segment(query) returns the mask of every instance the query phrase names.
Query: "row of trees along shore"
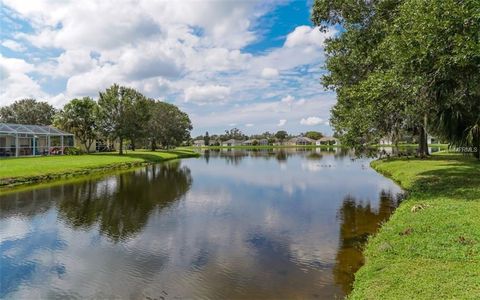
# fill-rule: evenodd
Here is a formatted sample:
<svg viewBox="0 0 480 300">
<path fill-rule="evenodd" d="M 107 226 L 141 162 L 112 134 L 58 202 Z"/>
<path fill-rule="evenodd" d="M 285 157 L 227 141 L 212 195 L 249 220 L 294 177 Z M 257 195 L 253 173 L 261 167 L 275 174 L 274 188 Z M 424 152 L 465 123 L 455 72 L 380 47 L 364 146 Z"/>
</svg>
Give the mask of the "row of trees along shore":
<svg viewBox="0 0 480 300">
<path fill-rule="evenodd" d="M 258 134 L 254 134 L 249 136 L 243 133 L 239 128 L 233 128 L 229 130 L 225 130 L 225 134 L 216 134 L 210 135 L 208 131 L 203 135 L 198 136 L 193 139 L 196 140 L 203 140 L 206 146 L 220 146 L 220 142 L 226 141 L 232 139 L 243 141 L 250 139 L 255 140 L 259 140 L 263 139 L 267 140 L 269 144 L 272 144 L 278 142 L 282 143 L 286 140 L 298 136 L 296 135 L 289 134 L 284 130 L 280 130 L 275 133 L 272 133 L 268 131 Z M 300 136 L 304 136 L 312 139 L 317 140 L 324 136 L 321 132 L 315 131 L 309 131 L 300 134 Z"/>
<path fill-rule="evenodd" d="M 331 124 L 342 137 L 343 144 L 354 146 L 362 145 L 380 137 L 390 136 L 395 143 L 404 132 L 419 135 L 419 155 L 428 155 L 427 132 L 436 137 L 448 141 L 451 145 L 476 149 L 476 155 L 480 160 L 480 0 L 400 0 L 378 1 L 336 0 L 314 0 L 312 12 L 312 22 L 323 30 L 333 27 L 342 29 L 325 43 L 326 65 L 329 72 L 322 79 L 323 87 L 336 91 L 338 101 L 332 110 Z"/>
<path fill-rule="evenodd" d="M 70 100 L 60 111 L 45 102 L 41 102 L 34 99 L 24 99 L 15 102 L 11 105 L 0 108 L 0 122 L 39 125 L 52 125 L 74 134 L 89 153 L 92 146 L 97 139 L 118 140 L 119 144 L 119 153 L 123 155 L 124 145 L 126 141 L 134 151 L 136 147 L 145 147 L 154 150 L 158 148 L 169 148 L 180 145 L 184 141 L 189 141 L 192 126 L 188 115 L 172 104 L 148 98 L 132 88 L 120 86 L 115 84 L 99 94 L 98 102 L 89 97 Z"/>
</svg>

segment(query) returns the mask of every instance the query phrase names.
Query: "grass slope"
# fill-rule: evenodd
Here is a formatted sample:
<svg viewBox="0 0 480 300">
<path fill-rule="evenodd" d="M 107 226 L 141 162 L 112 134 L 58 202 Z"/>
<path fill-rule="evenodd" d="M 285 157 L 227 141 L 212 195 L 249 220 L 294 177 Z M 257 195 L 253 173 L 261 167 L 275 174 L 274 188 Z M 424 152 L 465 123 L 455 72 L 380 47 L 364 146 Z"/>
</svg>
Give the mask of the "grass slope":
<svg viewBox="0 0 480 300">
<path fill-rule="evenodd" d="M 414 159 L 398 159 L 374 161 L 371 167 L 396 181 L 409 192 L 408 197 L 395 212 L 387 223 L 383 225 L 378 234 L 369 241 L 365 250 L 366 264 L 356 273 L 354 288 L 348 299 L 480 299 L 480 162 L 474 159 L 458 155 L 435 155 L 426 160 Z"/>
<path fill-rule="evenodd" d="M 52 180 L 52 179 L 82 175 L 114 169 L 125 168 L 137 166 L 144 164 L 161 162 L 166 160 L 197 156 L 198 154 L 190 150 L 184 149 L 177 149 L 169 151 L 129 151 L 125 154 L 120 156 L 118 153 L 102 153 L 74 156 L 55 156 L 33 157 L 4 159 L 0 160 L 0 188 L 10 187 L 15 185 Z"/>
</svg>

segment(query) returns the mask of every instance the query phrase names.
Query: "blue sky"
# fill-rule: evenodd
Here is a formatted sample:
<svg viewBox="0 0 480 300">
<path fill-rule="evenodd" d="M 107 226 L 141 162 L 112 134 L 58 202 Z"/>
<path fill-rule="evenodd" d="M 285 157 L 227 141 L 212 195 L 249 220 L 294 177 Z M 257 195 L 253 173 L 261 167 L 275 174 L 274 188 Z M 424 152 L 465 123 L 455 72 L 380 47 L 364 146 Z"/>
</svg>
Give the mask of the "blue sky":
<svg viewBox="0 0 480 300">
<path fill-rule="evenodd" d="M 194 126 L 193 136 L 201 134 L 208 130 L 212 134 L 236 127 L 247 133 L 283 130 L 294 133 L 316 130 L 330 134 L 329 111 L 335 102 L 335 93 L 324 91 L 319 81 L 323 71 L 324 58 L 323 49 L 324 40 L 337 32 L 333 29 L 323 34 L 309 20 L 311 1 L 159 1 L 143 0 L 107 1 L 25 1 L 3 0 L 1 4 L 0 59 L 0 105 L 7 105 L 18 99 L 30 97 L 46 101 L 59 108 L 72 98 L 85 96 L 98 97 L 98 92 L 116 83 L 133 87 L 150 97 L 176 104 L 190 115 Z"/>
</svg>

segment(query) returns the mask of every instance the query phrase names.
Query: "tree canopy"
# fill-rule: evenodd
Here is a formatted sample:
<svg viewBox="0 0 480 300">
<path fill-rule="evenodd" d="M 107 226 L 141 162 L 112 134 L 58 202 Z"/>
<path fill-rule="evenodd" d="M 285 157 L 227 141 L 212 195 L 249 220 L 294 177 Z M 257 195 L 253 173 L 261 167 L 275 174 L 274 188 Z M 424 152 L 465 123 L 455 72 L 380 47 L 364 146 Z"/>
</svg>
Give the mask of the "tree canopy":
<svg viewBox="0 0 480 300">
<path fill-rule="evenodd" d="M 303 135 L 306 135 L 304 136 L 312 139 L 317 140 L 323 137 L 323 134 L 321 132 L 313 131 L 308 131 Z"/>
<path fill-rule="evenodd" d="M 313 5 L 312 21 L 323 30 L 331 26 L 340 26 L 344 29 L 336 36 L 326 41 L 326 66 L 329 72 L 322 79 L 323 86 L 337 92 L 337 103 L 332 110 L 331 122 L 336 132 L 342 136 L 343 143 L 355 146 L 371 142 L 387 135 L 395 140 L 403 129 L 419 135 L 421 154 L 427 154 L 426 132 L 445 138 L 454 145 L 478 145 L 478 133 L 480 113 L 480 4 L 477 0 L 458 1 L 454 0 L 435 1 L 423 0 L 358 1 L 352 0 L 316 0 Z"/>
<path fill-rule="evenodd" d="M 286 131 L 282 130 L 275 132 L 275 137 L 281 142 L 282 142 L 288 137 L 288 133 Z"/>
<path fill-rule="evenodd" d="M 97 136 L 97 123 L 96 114 L 98 107 L 96 102 L 91 97 L 85 97 L 81 99 L 73 99 L 62 108 L 55 117 L 54 124 L 56 126 L 72 133 L 78 138 L 88 152 L 90 152 L 90 149 Z"/>
<path fill-rule="evenodd" d="M 0 107 L 0 122 L 9 123 L 23 124 L 38 125 L 51 125 L 56 111 L 54 107 L 46 102 L 38 101 L 35 99 L 24 99 L 13 102 L 14 103 L 8 106 Z"/>
<path fill-rule="evenodd" d="M 188 115 L 180 110 L 177 106 L 164 102 L 151 100 L 149 106 L 151 113 L 151 118 L 147 126 L 149 134 L 148 137 L 149 138 L 152 150 L 155 150 L 158 145 L 160 145 L 165 148 L 169 148 L 175 146 L 179 146 L 182 142 L 190 139 L 190 132 L 193 128 Z"/>
<path fill-rule="evenodd" d="M 230 139 L 243 140 L 247 139 L 248 138 L 240 129 L 236 128 L 233 128 L 229 130 L 225 130 L 225 134 L 223 135 L 221 135 L 221 139 L 225 141 Z"/>
<path fill-rule="evenodd" d="M 58 127 L 74 134 L 83 146 L 88 153 L 96 139 L 107 140 L 111 146 L 115 140 L 119 140 L 119 152 L 123 155 L 124 143 L 128 142 L 129 147 L 133 150 L 138 146 L 150 147 L 154 150 L 158 147 L 169 148 L 179 145 L 190 140 L 190 132 L 193 128 L 189 116 L 175 105 L 148 98 L 138 91 L 132 88 L 115 84 L 100 93 L 98 102 L 89 97 L 78 98 L 73 99 L 57 112 L 52 106 L 45 102 L 38 102 L 34 99 L 27 99 L 16 101 L 11 106 L 0 107 L 0 122 L 39 125 L 49 125 L 53 123 Z"/>
</svg>

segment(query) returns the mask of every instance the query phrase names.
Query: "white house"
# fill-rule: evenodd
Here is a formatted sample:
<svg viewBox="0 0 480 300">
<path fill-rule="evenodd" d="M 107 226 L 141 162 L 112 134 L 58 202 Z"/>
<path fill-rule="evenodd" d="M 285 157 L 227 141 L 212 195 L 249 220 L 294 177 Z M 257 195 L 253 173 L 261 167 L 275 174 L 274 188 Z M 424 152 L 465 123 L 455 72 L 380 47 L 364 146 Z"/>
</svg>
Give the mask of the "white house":
<svg viewBox="0 0 480 300">
<path fill-rule="evenodd" d="M 268 145 L 268 140 L 266 139 L 250 139 L 248 140 L 243 142 L 242 145 L 248 145 L 246 146 L 255 145 Z"/>
<path fill-rule="evenodd" d="M 299 136 L 300 137 L 296 137 L 289 140 L 288 143 L 290 145 L 310 145 L 314 144 L 315 140 L 311 139 L 307 137 Z"/>
<path fill-rule="evenodd" d="M 393 143 L 391 138 L 389 137 L 384 137 L 380 139 L 379 142 L 380 145 L 392 145 Z"/>
<path fill-rule="evenodd" d="M 433 144 L 438 143 L 438 140 L 434 137 L 428 134 L 427 135 L 427 144 Z"/>
<path fill-rule="evenodd" d="M 325 136 L 327 137 L 323 137 L 318 140 L 315 141 L 315 145 L 319 146 L 322 145 L 338 145 L 340 144 L 339 139 L 332 137 L 331 137 Z"/>
<path fill-rule="evenodd" d="M 222 146 L 227 147 L 237 146 L 242 145 L 243 141 L 239 140 L 232 139 L 222 142 Z"/>
<path fill-rule="evenodd" d="M 205 141 L 203 140 L 195 140 L 194 142 L 194 146 L 200 147 L 205 146 Z"/>
</svg>

